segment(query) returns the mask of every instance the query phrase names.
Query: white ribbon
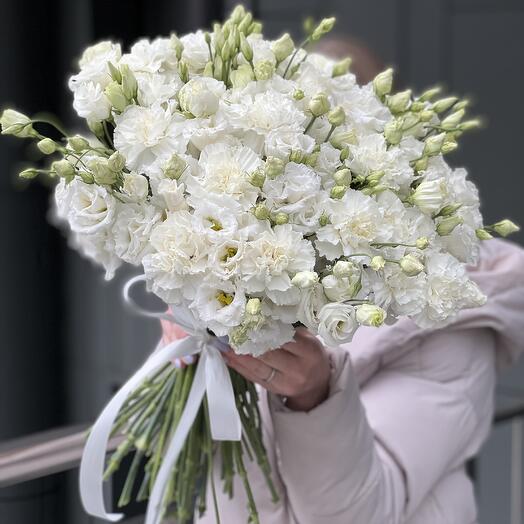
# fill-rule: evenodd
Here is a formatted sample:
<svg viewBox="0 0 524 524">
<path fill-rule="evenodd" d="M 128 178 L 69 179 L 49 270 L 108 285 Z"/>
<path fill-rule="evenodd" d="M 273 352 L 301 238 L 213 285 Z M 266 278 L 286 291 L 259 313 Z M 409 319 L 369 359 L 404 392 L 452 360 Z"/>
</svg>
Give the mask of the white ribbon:
<svg viewBox="0 0 524 524">
<path fill-rule="evenodd" d="M 180 325 L 188 334 L 188 338 L 176 340 L 164 347 L 159 347 L 115 395 L 105 407 L 92 428 L 83 451 L 80 467 L 80 493 L 83 506 L 86 512 L 95 517 L 115 522 L 122 518 L 123 514 L 106 512 L 103 494 L 103 477 L 107 447 L 113 425 L 119 412 L 130 393 L 148 377 L 152 375 L 165 364 L 177 358 L 182 358 L 196 353 L 200 354 L 195 374 L 185 407 L 170 444 L 165 454 L 151 493 L 147 510 L 145 524 L 159 524 L 161 516 L 161 509 L 165 491 L 177 459 L 198 412 L 203 398 L 207 391 L 210 425 L 213 439 L 237 441 L 241 440 L 241 424 L 234 397 L 233 389 L 228 370 L 220 354 L 220 350 L 224 348 L 224 342 L 215 337 L 210 336 L 205 329 L 197 327 L 195 320 L 189 311 L 171 307 L 172 314 L 166 313 L 152 313 L 137 307 L 129 297 L 131 287 L 145 278 L 141 276 L 130 280 L 124 288 L 124 296 L 127 303 L 135 310 L 146 316 L 168 319 Z"/>
</svg>

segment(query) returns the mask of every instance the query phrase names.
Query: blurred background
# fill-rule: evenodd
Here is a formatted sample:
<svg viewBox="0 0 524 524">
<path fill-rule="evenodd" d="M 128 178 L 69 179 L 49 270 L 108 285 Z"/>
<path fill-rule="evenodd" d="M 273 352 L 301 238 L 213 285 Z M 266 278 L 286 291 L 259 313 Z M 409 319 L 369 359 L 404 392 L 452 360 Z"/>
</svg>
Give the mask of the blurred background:
<svg viewBox="0 0 524 524">
<path fill-rule="evenodd" d="M 140 320 L 125 311 L 120 300 L 122 283 L 133 271 L 122 271 L 113 282 L 103 282 L 103 274 L 68 248 L 65 238 L 47 222 L 49 189 L 38 183 L 25 188 L 15 180 L 23 159 L 32 160 L 36 153 L 19 140 L 3 138 L 0 142 L 0 232 L 5 241 L 0 252 L 0 452 L 9 440 L 44 430 L 91 422 L 123 380 L 141 363 L 157 341 L 159 330 L 156 322 Z M 480 190 L 486 223 L 508 216 L 524 226 L 524 168 L 519 157 L 524 143 L 524 0 L 281 0 L 260 0 L 243 3 L 263 22 L 266 36 L 274 37 L 287 30 L 298 39 L 304 17 L 338 16 L 335 34 L 323 43 L 322 51 L 336 55 L 353 54 L 355 71 L 360 81 L 367 82 L 384 66 L 392 66 L 398 71 L 398 87 L 409 86 L 417 90 L 442 82 L 450 93 L 466 94 L 475 102 L 473 113 L 483 116 L 489 126 L 480 132 L 468 134 L 450 160 L 453 165 L 466 165 Z M 237 2 L 206 0 L 59 0 L 37 1 L 2 0 L 0 62 L 0 106 L 13 106 L 30 115 L 43 109 L 56 114 L 72 130 L 80 125 L 72 116 L 71 97 L 65 83 L 84 47 L 102 39 L 113 38 L 127 46 L 139 37 L 190 31 L 222 18 Z M 502 417 L 471 472 L 476 478 L 481 523 L 522 524 L 523 419 Z M 76 470 L 0 489 L 0 524 L 84 524 L 97 522 L 81 512 L 77 492 Z M 501 376 L 497 397 L 499 412 L 517 411 L 524 402 L 524 361 Z M 523 233 L 513 239 L 523 244 Z"/>
</svg>

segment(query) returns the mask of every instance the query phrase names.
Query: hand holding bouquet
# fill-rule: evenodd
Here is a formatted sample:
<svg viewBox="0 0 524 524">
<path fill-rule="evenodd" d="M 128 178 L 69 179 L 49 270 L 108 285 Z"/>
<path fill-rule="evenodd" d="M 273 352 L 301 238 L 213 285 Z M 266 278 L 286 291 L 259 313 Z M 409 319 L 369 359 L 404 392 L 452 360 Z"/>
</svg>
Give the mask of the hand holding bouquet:
<svg viewBox="0 0 524 524">
<path fill-rule="evenodd" d="M 69 80 L 77 113 L 85 119 L 94 136 L 66 136 L 57 142 L 39 132 L 39 122 L 10 109 L 1 115 L 2 133 L 35 139 L 43 154 L 62 156 L 46 169 L 27 168 L 20 176 L 31 179 L 42 173 L 58 179 L 55 191 L 56 215 L 68 225 L 74 247 L 104 267 L 108 279 L 123 262 L 142 267 L 148 288 L 170 305 L 171 318 L 192 336 L 159 349 L 104 410 L 102 426 L 95 424 L 87 448 L 82 474 L 83 498 L 87 511 L 107 519 L 99 487 L 88 470 L 102 467 L 109 425 L 126 436 L 107 466 L 106 477 L 114 472 L 126 454 L 136 452 L 119 502 L 128 504 L 143 457 L 147 461 L 138 496 L 151 499 L 147 523 L 158 522 L 167 511 L 174 510 L 179 523 L 192 520 L 194 500 L 204 512 L 206 479 L 213 465 L 213 452 L 221 453 L 223 488 L 232 496 L 232 475 L 241 474 L 248 496 L 251 521 L 259 521 L 244 465 L 245 456 L 258 462 L 276 499 L 263 442 L 255 385 L 224 365 L 218 351 L 230 345 L 236 353 L 257 357 L 291 342 L 298 326 L 304 326 L 332 347 L 350 341 L 359 325 L 376 326 L 406 315 L 423 327 L 442 326 L 462 309 L 481 305 L 486 298 L 466 274 L 465 263 L 475 262 L 479 243 L 496 233 L 505 236 L 518 228 L 507 219 L 487 227 L 482 222 L 477 191 L 463 169 L 451 169 L 445 160 L 463 133 L 478 126 L 478 121 L 465 119 L 467 103 L 454 97 L 438 98 L 438 87 L 415 96 L 411 91 L 392 92 L 393 72 L 387 69 L 366 86 L 357 85 L 348 59 L 337 63 L 307 51 L 307 46 L 331 30 L 335 19 L 325 19 L 311 28 L 300 46 L 287 34 L 272 42 L 263 38 L 260 25 L 240 6 L 223 25 L 215 24 L 213 31 L 139 41 L 124 55 L 119 45 L 105 41 L 87 49 L 80 60 L 80 71 Z M 200 352 L 199 364 L 176 369 L 169 360 Z"/>
</svg>

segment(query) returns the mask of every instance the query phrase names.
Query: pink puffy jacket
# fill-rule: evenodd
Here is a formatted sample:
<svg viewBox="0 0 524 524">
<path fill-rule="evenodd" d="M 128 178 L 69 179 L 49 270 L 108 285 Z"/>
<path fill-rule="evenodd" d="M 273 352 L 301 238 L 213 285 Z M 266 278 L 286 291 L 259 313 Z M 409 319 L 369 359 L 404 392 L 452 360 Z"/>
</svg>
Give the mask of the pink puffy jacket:
<svg viewBox="0 0 524 524">
<path fill-rule="evenodd" d="M 264 394 L 261 401 L 266 443 L 277 487 L 282 495 L 279 503 L 272 503 L 262 476 L 255 464 L 248 464 L 248 471 L 263 524 L 474 524 L 477 520 L 473 490 L 464 468 L 465 462 L 476 454 L 490 431 L 497 366 L 512 362 L 524 346 L 524 251 L 507 242 L 492 240 L 484 244 L 480 265 L 471 270 L 471 275 L 489 297 L 485 307 L 462 312 L 456 322 L 442 330 L 420 330 L 408 319 L 377 329 L 361 327 L 353 341 L 333 353 L 335 365 L 329 398 L 310 412 L 291 412 L 273 394 Z M 243 488 L 237 478 L 233 501 L 219 493 L 221 520 L 227 524 L 247 523 L 246 500 Z M 211 498 L 207 513 L 198 523 L 211 524 L 215 522 Z M 220 482 L 217 464 L 217 487 Z"/>
</svg>

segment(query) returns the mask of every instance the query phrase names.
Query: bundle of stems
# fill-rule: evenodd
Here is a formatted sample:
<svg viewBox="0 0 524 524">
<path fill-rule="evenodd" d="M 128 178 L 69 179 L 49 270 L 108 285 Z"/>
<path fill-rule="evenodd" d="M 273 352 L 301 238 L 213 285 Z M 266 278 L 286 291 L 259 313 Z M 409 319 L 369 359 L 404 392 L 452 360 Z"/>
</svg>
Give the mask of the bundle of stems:
<svg viewBox="0 0 524 524">
<path fill-rule="evenodd" d="M 210 428 L 207 398 L 202 403 L 186 441 L 178 458 L 164 496 L 162 507 L 162 516 L 173 515 L 178 524 L 189 524 L 192 520 L 196 509 L 201 516 L 206 510 L 206 502 L 208 483 L 211 488 L 216 522 L 221 523 L 214 480 L 214 459 L 216 452 L 221 456 L 221 479 L 224 493 L 233 498 L 233 482 L 235 475 L 239 475 L 247 496 L 249 523 L 259 523 L 258 512 L 245 467 L 245 456 L 258 464 L 266 480 L 273 501 L 278 501 L 278 496 L 271 477 L 271 468 L 263 442 L 261 419 L 258 404 L 258 394 L 254 384 L 230 368 L 229 372 L 242 425 L 242 441 L 213 441 Z M 113 426 L 112 434 L 125 436 L 108 461 L 104 477 L 106 481 L 121 465 L 122 459 L 128 455 L 134 453 L 118 502 L 119 507 L 129 504 L 138 485 L 136 501 L 146 500 L 150 494 L 162 463 L 163 457 L 180 420 L 192 385 L 196 367 L 195 363 L 180 369 L 169 363 L 147 379 L 128 397 Z"/>
</svg>

